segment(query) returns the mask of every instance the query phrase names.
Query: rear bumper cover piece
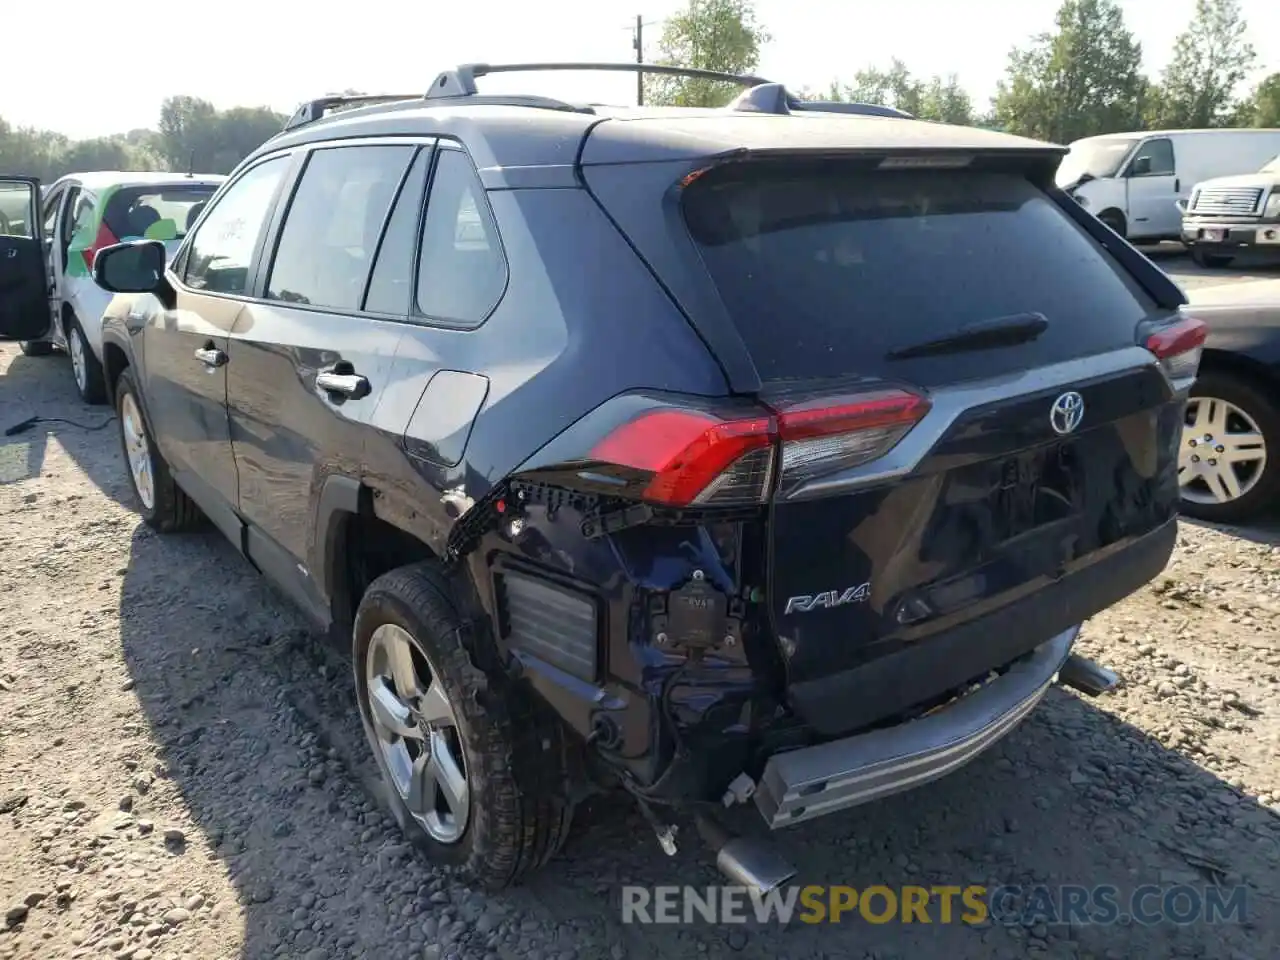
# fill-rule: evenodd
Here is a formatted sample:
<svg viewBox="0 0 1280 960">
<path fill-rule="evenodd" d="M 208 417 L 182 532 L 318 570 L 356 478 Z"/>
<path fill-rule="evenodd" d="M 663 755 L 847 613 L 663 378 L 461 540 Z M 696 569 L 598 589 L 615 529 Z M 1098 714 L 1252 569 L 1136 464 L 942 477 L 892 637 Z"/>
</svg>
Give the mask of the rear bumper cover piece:
<svg viewBox="0 0 1280 960">
<path fill-rule="evenodd" d="M 794 824 L 915 787 L 957 769 L 1007 734 L 1033 710 L 1052 684 L 1069 654 L 1080 628 L 1075 625 L 1041 644 L 1024 660 L 993 681 L 935 713 L 904 724 L 806 748 L 776 754 L 768 760 L 755 795 L 756 806 L 771 829 Z"/>
</svg>

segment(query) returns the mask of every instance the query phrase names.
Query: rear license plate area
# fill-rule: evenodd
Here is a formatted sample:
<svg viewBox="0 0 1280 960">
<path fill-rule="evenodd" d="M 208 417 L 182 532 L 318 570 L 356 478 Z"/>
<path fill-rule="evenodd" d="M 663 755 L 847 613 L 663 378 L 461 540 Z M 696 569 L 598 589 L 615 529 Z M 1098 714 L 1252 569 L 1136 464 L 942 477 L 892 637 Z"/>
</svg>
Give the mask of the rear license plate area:
<svg viewBox="0 0 1280 960">
<path fill-rule="evenodd" d="M 1077 452 L 1073 443 L 1063 442 L 1010 457 L 998 463 L 996 469 L 998 478 L 995 490 L 989 500 L 993 526 L 993 547 L 998 547 L 1043 527 L 1065 520 L 1077 512 L 1079 476 Z"/>
<path fill-rule="evenodd" d="M 1012 544 L 1051 526 L 1058 527 L 1083 513 L 1083 476 L 1077 440 L 1056 443 L 995 460 L 971 464 L 950 470 L 945 489 L 921 545 L 921 560 L 942 564 L 944 569 L 968 569 L 1002 554 Z"/>
</svg>

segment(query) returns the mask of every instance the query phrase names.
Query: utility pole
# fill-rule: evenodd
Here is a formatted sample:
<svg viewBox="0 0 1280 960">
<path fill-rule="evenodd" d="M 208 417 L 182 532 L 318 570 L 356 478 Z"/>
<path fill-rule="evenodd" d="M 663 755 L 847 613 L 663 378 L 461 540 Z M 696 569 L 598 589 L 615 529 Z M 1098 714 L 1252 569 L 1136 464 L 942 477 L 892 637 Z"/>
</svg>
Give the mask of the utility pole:
<svg viewBox="0 0 1280 960">
<path fill-rule="evenodd" d="M 643 18 L 641 14 L 637 14 L 635 20 L 633 43 L 636 55 L 636 63 L 641 65 L 644 61 L 643 46 Z M 644 102 L 644 73 L 637 71 L 636 77 L 637 91 L 637 105 L 642 106 Z"/>
</svg>

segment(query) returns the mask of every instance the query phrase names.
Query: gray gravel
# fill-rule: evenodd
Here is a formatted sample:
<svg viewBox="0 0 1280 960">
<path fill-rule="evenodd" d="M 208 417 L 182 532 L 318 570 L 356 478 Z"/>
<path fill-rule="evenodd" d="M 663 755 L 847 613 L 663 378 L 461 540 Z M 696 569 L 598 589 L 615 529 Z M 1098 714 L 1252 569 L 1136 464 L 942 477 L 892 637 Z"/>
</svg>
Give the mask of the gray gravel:
<svg viewBox="0 0 1280 960">
<path fill-rule="evenodd" d="M 0 957 L 220 958 L 550 960 L 669 958 L 1110 957 L 1262 958 L 1280 956 L 1280 552 L 1280 536 L 1213 531 L 1187 524 L 1173 564 L 1156 585 L 1088 624 L 1082 646 L 1124 676 L 1122 689 L 1095 702 L 1058 690 L 1005 742 L 956 774 L 924 789 L 781 834 L 804 882 L 857 885 L 1212 882 L 1248 885 L 1246 925 L 982 927 L 901 925 L 645 927 L 620 923 L 621 884 L 717 883 L 716 873 L 693 841 L 667 859 L 629 802 L 609 799 L 583 810 L 566 852 L 524 887 L 499 896 L 476 895 L 414 857 L 371 796 L 373 772 L 355 716 L 346 662 L 310 636 L 288 606 L 214 533 L 160 538 L 132 514 L 114 425 L 92 433 L 66 424 L 45 424 L 0 446 L 0 837 Z M 36 412 L 94 424 L 108 414 L 75 401 L 65 358 L 27 358 L 0 345 L 0 428 Z"/>
</svg>

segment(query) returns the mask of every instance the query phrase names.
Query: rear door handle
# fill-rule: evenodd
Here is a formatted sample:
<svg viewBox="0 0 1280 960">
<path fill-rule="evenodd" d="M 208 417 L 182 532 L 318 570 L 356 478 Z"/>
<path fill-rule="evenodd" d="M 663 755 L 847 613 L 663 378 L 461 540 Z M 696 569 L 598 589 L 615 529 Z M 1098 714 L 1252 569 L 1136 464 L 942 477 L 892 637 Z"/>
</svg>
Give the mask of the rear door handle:
<svg viewBox="0 0 1280 960">
<path fill-rule="evenodd" d="M 317 374 L 316 383 L 318 387 L 331 395 L 340 396 L 351 399 L 360 399 L 369 395 L 371 388 L 369 382 L 366 377 L 353 373 L 349 374 L 328 371 Z"/>
<path fill-rule="evenodd" d="M 219 367 L 227 363 L 228 358 L 226 353 L 209 345 L 195 350 L 194 355 L 199 361 L 210 367 L 214 368 Z"/>
<path fill-rule="evenodd" d="M 1180 193 L 1180 178 L 1175 178 L 1174 188 L 1175 194 Z"/>
</svg>

